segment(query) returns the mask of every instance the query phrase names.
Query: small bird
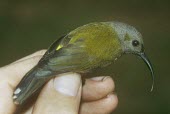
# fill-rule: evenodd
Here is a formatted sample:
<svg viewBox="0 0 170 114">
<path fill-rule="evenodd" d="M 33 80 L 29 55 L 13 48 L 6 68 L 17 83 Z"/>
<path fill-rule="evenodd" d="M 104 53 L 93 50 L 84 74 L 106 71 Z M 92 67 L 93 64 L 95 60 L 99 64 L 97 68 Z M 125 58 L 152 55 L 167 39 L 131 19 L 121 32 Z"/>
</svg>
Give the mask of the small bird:
<svg viewBox="0 0 170 114">
<path fill-rule="evenodd" d="M 127 24 L 121 22 L 117 22 L 113 21 L 114 22 L 96 22 L 87 24 L 76 29 L 72 31 L 66 35 L 60 38 L 52 44 L 40 60 L 37 65 L 28 72 L 23 78 L 17 86 L 13 94 L 13 99 L 15 104 L 20 104 L 24 103 L 27 99 L 43 86 L 48 80 L 52 78 L 58 74 L 67 72 L 86 73 L 96 68 L 100 67 L 104 67 L 112 63 L 119 58 L 124 54 L 134 54 L 142 58 L 150 70 L 152 78 L 152 86 L 151 91 L 153 90 L 154 82 L 154 74 L 153 69 L 149 60 L 145 55 L 143 42 L 142 35 L 134 27 Z"/>
</svg>

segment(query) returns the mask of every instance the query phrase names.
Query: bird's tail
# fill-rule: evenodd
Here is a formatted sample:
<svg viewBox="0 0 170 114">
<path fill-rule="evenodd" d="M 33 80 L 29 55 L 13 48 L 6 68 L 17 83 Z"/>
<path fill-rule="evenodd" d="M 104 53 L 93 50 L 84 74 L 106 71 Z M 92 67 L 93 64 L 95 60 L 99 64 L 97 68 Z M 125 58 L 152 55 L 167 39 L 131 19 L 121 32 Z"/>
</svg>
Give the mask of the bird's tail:
<svg viewBox="0 0 170 114">
<path fill-rule="evenodd" d="M 27 73 L 17 86 L 13 94 L 13 99 L 15 104 L 21 104 L 25 101 L 32 95 L 47 82 L 50 78 L 48 75 L 52 74 L 51 73 L 50 71 L 43 71 L 39 69 L 36 67 L 35 67 Z"/>
</svg>

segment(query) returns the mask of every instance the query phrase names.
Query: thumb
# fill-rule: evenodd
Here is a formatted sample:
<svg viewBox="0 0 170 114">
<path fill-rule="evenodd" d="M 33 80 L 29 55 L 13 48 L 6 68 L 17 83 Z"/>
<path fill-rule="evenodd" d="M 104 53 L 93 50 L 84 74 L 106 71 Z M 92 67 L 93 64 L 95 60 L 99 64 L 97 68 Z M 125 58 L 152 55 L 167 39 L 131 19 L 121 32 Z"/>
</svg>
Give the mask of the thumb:
<svg viewBox="0 0 170 114">
<path fill-rule="evenodd" d="M 58 75 L 57 76 L 55 79 L 51 79 L 45 86 L 41 92 L 36 103 L 35 104 L 33 111 L 33 114 L 78 114 L 80 102 L 81 94 L 81 87 L 82 89 L 81 79 L 80 75 L 75 73 L 67 73 Z"/>
</svg>

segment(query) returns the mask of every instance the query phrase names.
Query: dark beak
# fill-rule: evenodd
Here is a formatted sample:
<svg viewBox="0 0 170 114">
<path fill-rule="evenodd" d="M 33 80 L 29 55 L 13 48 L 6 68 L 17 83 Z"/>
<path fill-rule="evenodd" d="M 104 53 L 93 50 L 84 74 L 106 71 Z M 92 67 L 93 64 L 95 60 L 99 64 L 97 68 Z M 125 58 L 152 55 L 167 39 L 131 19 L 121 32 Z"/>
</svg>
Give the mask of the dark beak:
<svg viewBox="0 0 170 114">
<path fill-rule="evenodd" d="M 154 83 L 154 73 L 153 68 L 150 61 L 149 60 L 144 52 L 144 51 L 141 52 L 137 54 L 140 58 L 142 58 L 144 62 L 145 62 L 149 69 L 151 73 L 152 79 L 152 80 L 151 93 L 153 91 Z"/>
</svg>

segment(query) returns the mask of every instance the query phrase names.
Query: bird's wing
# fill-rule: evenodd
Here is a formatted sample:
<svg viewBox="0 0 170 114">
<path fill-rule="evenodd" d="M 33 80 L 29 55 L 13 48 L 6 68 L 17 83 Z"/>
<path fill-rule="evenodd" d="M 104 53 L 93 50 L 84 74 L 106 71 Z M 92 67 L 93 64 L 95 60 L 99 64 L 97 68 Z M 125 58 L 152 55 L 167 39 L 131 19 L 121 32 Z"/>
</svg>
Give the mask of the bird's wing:
<svg viewBox="0 0 170 114">
<path fill-rule="evenodd" d="M 61 45 L 61 41 L 65 38 L 66 35 L 65 35 L 61 37 L 60 38 L 53 42 L 47 50 L 45 54 L 43 56 L 39 62 L 39 63 L 45 59 L 47 57 L 55 52 L 57 48 Z"/>
<path fill-rule="evenodd" d="M 87 59 L 88 58 L 86 53 L 85 52 L 84 48 L 83 43 L 82 41 L 78 41 L 72 44 L 68 44 L 70 39 L 66 37 L 63 38 L 61 38 L 52 44 L 45 54 L 36 66 L 31 70 L 27 73 L 17 86 L 13 96 L 14 102 L 18 104 L 22 104 L 25 101 L 35 92 L 47 82 L 51 77 L 51 76 L 55 76 L 57 73 L 61 73 L 71 71 L 83 71 L 87 68 L 88 64 Z"/>
<path fill-rule="evenodd" d="M 60 50 L 56 51 L 56 53 L 49 58 L 48 61 L 47 65 L 52 71 L 61 72 L 61 73 L 64 72 L 72 71 L 73 72 L 81 72 L 85 70 L 89 70 L 87 69 L 89 66 L 89 59 L 88 55 L 85 50 L 83 46 L 83 44 L 78 45 L 77 43 L 75 44 L 69 44 L 65 47 L 61 48 Z"/>
<path fill-rule="evenodd" d="M 56 48 L 57 48 L 61 45 L 61 41 L 62 41 L 64 37 L 62 37 L 57 40 L 49 47 L 47 51 L 37 65 L 33 68 L 27 73 L 25 75 L 17 86 L 13 96 L 14 102 L 17 104 L 21 104 L 26 100 L 36 91 L 41 87 L 42 87 L 42 85 L 49 80 L 51 75 L 54 75 L 52 74 L 54 73 L 49 70 L 44 68 L 43 66 L 45 66 L 45 62 L 50 56 L 56 52 Z"/>
<path fill-rule="evenodd" d="M 71 43 L 69 42 L 71 38 L 65 37 L 60 43 L 60 44 L 56 49 L 53 54 L 49 55 L 48 56 L 46 60 L 44 60 L 44 62 L 48 68 L 54 72 L 58 72 L 59 73 L 72 71 L 73 72 L 83 72 L 89 69 L 86 68 L 89 68 L 90 64 L 90 60 L 87 53 L 86 52 L 84 39 L 82 38 L 80 38 Z"/>
</svg>

